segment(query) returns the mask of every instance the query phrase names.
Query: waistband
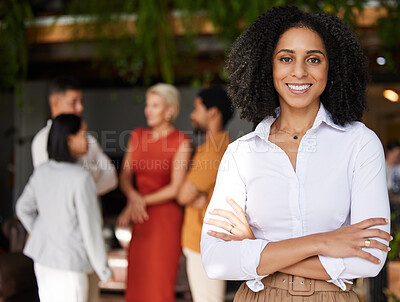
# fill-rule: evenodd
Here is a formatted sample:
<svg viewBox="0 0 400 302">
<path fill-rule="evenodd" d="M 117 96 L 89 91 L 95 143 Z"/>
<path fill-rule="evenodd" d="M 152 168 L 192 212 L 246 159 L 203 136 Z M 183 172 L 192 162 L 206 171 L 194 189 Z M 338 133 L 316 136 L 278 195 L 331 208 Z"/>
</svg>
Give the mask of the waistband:
<svg viewBox="0 0 400 302">
<path fill-rule="evenodd" d="M 342 289 L 333 284 L 323 280 L 319 280 L 306 278 L 298 276 L 281 273 L 277 272 L 266 277 L 262 279 L 263 284 L 267 287 L 272 287 L 287 290 L 291 295 L 296 296 L 309 296 L 316 292 L 341 291 Z M 352 284 L 346 284 L 346 292 L 350 291 Z"/>
</svg>

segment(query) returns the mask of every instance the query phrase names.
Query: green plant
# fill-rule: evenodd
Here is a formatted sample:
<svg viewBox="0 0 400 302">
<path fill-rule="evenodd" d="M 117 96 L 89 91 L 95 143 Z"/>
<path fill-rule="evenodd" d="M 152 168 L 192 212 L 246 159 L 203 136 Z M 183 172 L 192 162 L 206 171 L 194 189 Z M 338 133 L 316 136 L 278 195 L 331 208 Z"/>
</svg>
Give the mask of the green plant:
<svg viewBox="0 0 400 302">
<path fill-rule="evenodd" d="M 92 15 L 98 35 L 97 52 L 97 57 L 102 60 L 106 59 L 118 70 L 121 76 L 132 82 L 136 80 L 139 73 L 143 71 L 144 79 L 160 74 L 165 81 L 174 82 L 174 71 L 180 58 L 185 57 L 185 61 L 190 62 L 190 57 L 195 55 L 192 43 L 193 33 L 197 31 L 196 24 L 193 20 L 200 15 L 206 15 L 213 24 L 220 39 L 224 41 L 227 49 L 237 35 L 254 21 L 257 16 L 273 6 L 282 5 L 296 5 L 304 9 L 315 11 L 324 11 L 335 14 L 340 14 L 349 24 L 354 24 L 356 17 L 356 13 L 362 11 L 366 4 L 364 0 L 349 1 L 345 0 L 328 0 L 324 1 L 312 0 L 277 0 L 271 1 L 255 0 L 251 1 L 235 0 L 193 0 L 189 1 L 183 0 L 170 1 L 166 0 L 118 0 L 114 1 L 100 0 L 87 0 L 83 2 L 76 0 L 71 2 L 69 9 L 71 13 L 79 16 L 83 15 Z M 107 28 L 112 21 L 119 20 L 127 15 L 136 16 L 136 34 L 132 35 L 129 28 L 120 28 L 118 35 L 112 38 L 113 42 L 110 47 L 110 38 Z M 177 49 L 176 37 L 173 33 L 171 26 L 171 17 L 179 15 L 185 30 L 185 44 L 189 47 Z M 385 1 L 381 1 L 385 6 L 390 4 Z"/>
<path fill-rule="evenodd" d="M 0 3 L 0 90 L 9 90 L 14 88 L 15 83 L 25 78 L 27 72 L 28 60 L 28 45 L 25 30 L 25 23 L 34 19 L 30 4 L 28 0 L 2 0 Z"/>
<path fill-rule="evenodd" d="M 60 13 L 76 16 L 75 32 L 79 32 L 76 38 L 91 37 L 94 50 L 92 56 L 94 62 L 98 62 L 98 66 L 109 67 L 117 71 L 121 77 L 130 82 L 135 82 L 139 76 L 147 80 L 154 76 L 160 77 L 167 82 L 175 82 L 176 69 L 184 67 L 190 75 L 195 61 L 196 50 L 193 39 L 202 23 L 194 22 L 197 18 L 205 17 L 212 22 L 215 29 L 214 33 L 222 41 L 226 51 L 238 34 L 246 28 L 263 12 L 273 6 L 282 5 L 296 5 L 304 9 L 315 11 L 324 11 L 338 15 L 351 24 L 355 23 L 357 12 L 361 12 L 368 2 L 363 0 L 272 0 L 268 1 L 262 0 L 149 0 L 63 0 L 64 6 Z M 0 89 L 10 89 L 19 81 L 25 78 L 28 65 L 28 44 L 25 32 L 26 20 L 33 20 L 32 4 L 36 0 L 1 0 L 0 5 Z M 400 42 L 399 9 L 398 0 L 379 0 L 380 4 L 388 9 L 388 16 L 381 19 L 378 25 L 386 52 L 391 53 Z M 184 31 L 183 35 L 175 35 L 172 22 L 177 17 L 182 23 Z M 90 21 L 82 28 L 81 16 L 89 17 Z"/>
</svg>

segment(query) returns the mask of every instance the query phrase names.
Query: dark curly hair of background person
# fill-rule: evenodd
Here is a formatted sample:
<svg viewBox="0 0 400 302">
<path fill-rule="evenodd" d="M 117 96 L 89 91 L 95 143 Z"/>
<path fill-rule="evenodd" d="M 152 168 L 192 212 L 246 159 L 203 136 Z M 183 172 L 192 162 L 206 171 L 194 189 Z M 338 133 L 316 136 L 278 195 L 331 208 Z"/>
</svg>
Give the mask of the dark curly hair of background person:
<svg viewBox="0 0 400 302">
<path fill-rule="evenodd" d="M 367 81 L 366 59 L 357 39 L 345 24 L 338 17 L 320 12 L 305 13 L 295 7 L 275 7 L 263 14 L 245 31 L 241 34 L 233 44 L 227 60 L 226 67 L 229 73 L 228 93 L 234 105 L 241 110 L 241 117 L 246 119 L 256 124 L 268 116 L 276 117 L 275 110 L 279 105 L 278 95 L 274 87 L 272 72 L 272 59 L 278 40 L 284 32 L 293 27 L 307 27 L 316 32 L 322 39 L 328 55 L 329 68 L 327 85 L 320 99 L 325 108 L 331 113 L 333 121 L 340 126 L 350 122 L 360 120 L 364 111 L 367 107 L 365 93 Z"/>
</svg>

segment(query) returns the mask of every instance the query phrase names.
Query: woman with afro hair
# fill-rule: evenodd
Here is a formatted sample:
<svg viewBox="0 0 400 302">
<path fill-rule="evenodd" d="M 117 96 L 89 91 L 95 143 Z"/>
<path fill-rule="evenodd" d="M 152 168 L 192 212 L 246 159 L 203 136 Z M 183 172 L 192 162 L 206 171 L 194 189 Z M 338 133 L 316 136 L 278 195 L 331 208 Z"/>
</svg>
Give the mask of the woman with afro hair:
<svg viewBox="0 0 400 302">
<path fill-rule="evenodd" d="M 365 58 L 356 38 L 339 18 L 325 13 L 312 13 L 304 12 L 295 7 L 276 7 L 261 15 L 233 44 L 227 63 L 230 79 L 228 93 L 243 117 L 257 124 L 255 130 L 230 144 L 222 160 L 212 198 L 206 213 L 202 236 L 201 249 L 204 268 L 211 279 L 245 280 L 235 296 L 235 302 L 262 301 L 358 301 L 357 295 L 351 290 L 352 279 L 376 276 L 384 264 L 389 247 L 389 204 L 386 184 L 384 152 L 378 137 L 360 121 L 366 106 L 365 92 L 367 79 Z"/>
</svg>

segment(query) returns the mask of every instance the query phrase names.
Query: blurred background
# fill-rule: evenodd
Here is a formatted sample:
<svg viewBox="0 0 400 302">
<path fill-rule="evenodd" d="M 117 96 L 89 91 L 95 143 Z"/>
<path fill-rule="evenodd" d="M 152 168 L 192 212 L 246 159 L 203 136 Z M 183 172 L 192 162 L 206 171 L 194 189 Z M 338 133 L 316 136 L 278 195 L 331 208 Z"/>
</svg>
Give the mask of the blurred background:
<svg viewBox="0 0 400 302">
<path fill-rule="evenodd" d="M 199 89 L 215 84 L 226 84 L 227 75 L 224 69 L 224 60 L 231 44 L 237 36 L 253 22 L 259 14 L 276 5 L 296 5 L 304 9 L 315 11 L 320 10 L 336 14 L 345 20 L 358 35 L 369 62 L 370 82 L 367 93 L 369 108 L 363 119 L 364 123 L 376 132 L 384 145 L 391 140 L 400 138 L 400 105 L 399 101 L 400 85 L 400 8 L 398 0 L 367 1 L 353 0 L 298 1 L 270 0 L 93 0 L 0 0 L 0 223 L 14 215 L 14 205 L 33 169 L 30 148 L 32 138 L 50 116 L 47 98 L 49 82 L 58 75 L 73 75 L 81 81 L 83 88 L 84 118 L 88 123 L 90 132 L 97 138 L 103 149 L 113 160 L 118 169 L 131 129 L 146 125 L 143 113 L 145 89 L 150 85 L 161 81 L 174 84 L 179 88 L 182 98 L 182 110 L 176 124 L 177 128 L 190 133 L 191 129 L 189 114 L 192 110 L 194 98 Z M 111 224 L 125 203 L 124 196 L 117 190 L 104 196 L 102 202 L 105 222 Z M 240 112 L 229 124 L 230 136 L 234 139 L 252 130 L 253 125 L 239 118 Z M 379 298 L 366 289 L 365 301 L 383 301 L 386 297 L 380 288 Z"/>
</svg>

